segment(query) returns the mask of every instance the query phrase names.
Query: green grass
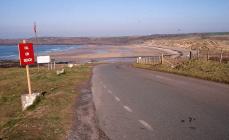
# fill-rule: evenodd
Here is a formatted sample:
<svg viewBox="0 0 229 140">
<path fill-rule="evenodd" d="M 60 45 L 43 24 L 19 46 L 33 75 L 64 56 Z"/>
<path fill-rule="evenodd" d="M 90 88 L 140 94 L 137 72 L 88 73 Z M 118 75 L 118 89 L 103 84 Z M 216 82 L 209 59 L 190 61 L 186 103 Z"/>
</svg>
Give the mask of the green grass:
<svg viewBox="0 0 229 140">
<path fill-rule="evenodd" d="M 35 104 L 30 107 L 26 111 L 22 112 L 21 101 L 21 94 L 27 94 L 27 84 L 26 73 L 25 68 L 0 68 L 0 113 L 0 138 L 9 139 L 65 139 L 67 132 L 70 128 L 72 123 L 73 117 L 73 107 L 80 92 L 80 88 L 84 83 L 90 79 L 91 71 L 91 66 L 81 66 L 76 68 L 70 69 L 66 68 L 66 73 L 57 77 L 55 71 L 50 71 L 43 69 L 38 73 L 36 68 L 31 68 L 30 71 L 31 76 L 32 88 L 33 92 L 46 92 L 45 96 L 40 97 L 36 100 Z"/>
<path fill-rule="evenodd" d="M 173 68 L 167 65 L 150 65 L 134 64 L 134 66 L 138 68 L 142 68 L 157 71 L 166 72 L 178 74 L 182 75 L 189 76 L 202 79 L 225 83 L 229 84 L 229 64 L 223 64 L 213 61 L 194 60 L 190 61 L 188 61 L 181 64 Z"/>
</svg>

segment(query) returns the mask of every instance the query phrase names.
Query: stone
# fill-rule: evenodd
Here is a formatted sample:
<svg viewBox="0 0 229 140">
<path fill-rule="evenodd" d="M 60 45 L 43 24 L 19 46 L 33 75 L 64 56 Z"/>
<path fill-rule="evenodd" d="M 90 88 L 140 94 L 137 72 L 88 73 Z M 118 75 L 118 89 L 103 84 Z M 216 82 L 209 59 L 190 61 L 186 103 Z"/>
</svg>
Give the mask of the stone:
<svg viewBox="0 0 229 140">
<path fill-rule="evenodd" d="M 30 95 L 29 94 L 25 94 L 21 95 L 22 109 L 23 111 L 27 109 L 29 106 L 33 105 L 34 102 L 39 95 L 40 97 L 40 93 L 34 93 Z"/>
<path fill-rule="evenodd" d="M 63 70 L 57 70 L 56 73 L 58 75 L 64 74 L 65 73 L 65 69 L 61 69 Z"/>
<path fill-rule="evenodd" d="M 74 64 L 68 64 L 69 69 L 70 68 L 73 68 Z"/>
</svg>

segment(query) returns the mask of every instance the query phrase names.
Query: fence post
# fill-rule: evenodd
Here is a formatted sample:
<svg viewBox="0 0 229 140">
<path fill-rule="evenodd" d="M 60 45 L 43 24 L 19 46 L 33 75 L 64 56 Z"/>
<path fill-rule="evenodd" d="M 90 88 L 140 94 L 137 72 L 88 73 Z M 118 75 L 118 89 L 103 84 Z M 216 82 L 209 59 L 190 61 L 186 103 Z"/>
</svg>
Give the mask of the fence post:
<svg viewBox="0 0 229 140">
<path fill-rule="evenodd" d="M 192 51 L 190 50 L 189 58 L 191 61 L 192 57 Z"/>
<path fill-rule="evenodd" d="M 209 59 L 209 49 L 208 47 L 207 56 L 207 62 Z"/>
<path fill-rule="evenodd" d="M 197 59 L 199 59 L 199 54 L 200 56 L 199 51 L 200 51 L 198 47 L 197 52 Z"/>
<path fill-rule="evenodd" d="M 56 68 L 56 62 L 54 60 L 54 71 Z"/>
<path fill-rule="evenodd" d="M 162 59 L 164 59 L 164 55 L 162 53 L 161 58 L 161 63 L 162 65 L 164 60 Z"/>
<path fill-rule="evenodd" d="M 223 55 L 223 49 L 221 49 L 220 59 L 220 63 L 222 63 Z"/>
</svg>

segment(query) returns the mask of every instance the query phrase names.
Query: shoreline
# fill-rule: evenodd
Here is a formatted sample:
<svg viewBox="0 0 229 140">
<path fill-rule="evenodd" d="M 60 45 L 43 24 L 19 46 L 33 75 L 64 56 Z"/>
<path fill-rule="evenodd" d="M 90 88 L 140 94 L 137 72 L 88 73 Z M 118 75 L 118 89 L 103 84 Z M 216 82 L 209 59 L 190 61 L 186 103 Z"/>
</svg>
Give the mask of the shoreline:
<svg viewBox="0 0 229 140">
<path fill-rule="evenodd" d="M 0 58 L 0 68 L 7 68 L 16 67 L 20 67 L 20 64 L 18 60 L 1 60 Z"/>
<path fill-rule="evenodd" d="M 76 47 L 76 48 L 68 49 L 68 46 L 66 46 L 67 49 L 65 50 L 47 53 L 48 56 L 49 54 L 53 60 L 54 58 L 57 64 L 62 62 L 69 63 L 81 64 L 85 63 L 102 62 L 133 62 L 135 61 L 137 57 L 144 57 L 157 56 L 163 54 L 168 56 L 175 57 L 181 56 L 182 52 L 179 50 L 175 48 L 164 47 L 145 44 L 137 44 L 133 45 L 124 45 L 120 46 L 106 45 L 87 45 Z M 19 60 L 17 59 L 0 59 L 0 67 L 16 67 L 20 66 L 19 64 Z M 69 48 L 71 46 L 73 45 L 69 45 Z"/>
<path fill-rule="evenodd" d="M 148 56 L 161 55 L 161 53 L 165 54 L 166 55 L 171 54 L 167 51 L 162 49 L 158 49 L 147 47 L 143 47 L 143 44 L 137 44 L 133 45 L 124 45 L 120 46 L 106 45 L 87 45 L 81 48 L 76 49 L 72 49 L 72 51 L 67 51 L 63 53 L 64 52 L 57 52 L 51 53 L 49 54 L 57 60 L 71 61 L 75 62 L 80 61 L 86 61 L 104 59 L 124 58 L 135 58 L 140 56 L 145 57 L 143 56 Z"/>
</svg>

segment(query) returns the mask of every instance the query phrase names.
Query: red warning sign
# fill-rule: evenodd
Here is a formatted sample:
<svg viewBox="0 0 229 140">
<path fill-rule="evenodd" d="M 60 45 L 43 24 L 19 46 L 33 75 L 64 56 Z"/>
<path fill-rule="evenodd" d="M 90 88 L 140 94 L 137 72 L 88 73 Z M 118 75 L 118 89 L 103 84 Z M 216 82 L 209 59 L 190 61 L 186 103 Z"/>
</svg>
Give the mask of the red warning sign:
<svg viewBox="0 0 229 140">
<path fill-rule="evenodd" d="M 19 54 L 20 64 L 23 65 L 29 65 L 34 64 L 34 55 L 33 44 L 31 43 L 20 43 L 18 46 Z"/>
</svg>

